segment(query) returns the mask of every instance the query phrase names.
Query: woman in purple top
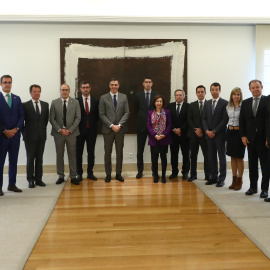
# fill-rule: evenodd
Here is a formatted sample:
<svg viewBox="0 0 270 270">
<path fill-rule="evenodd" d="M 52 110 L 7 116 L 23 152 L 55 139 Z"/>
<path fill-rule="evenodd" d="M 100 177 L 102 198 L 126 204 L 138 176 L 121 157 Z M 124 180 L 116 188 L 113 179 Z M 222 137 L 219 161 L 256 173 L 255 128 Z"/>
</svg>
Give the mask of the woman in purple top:
<svg viewBox="0 0 270 270">
<path fill-rule="evenodd" d="M 172 142 L 170 134 L 171 128 L 171 120 L 170 111 L 164 109 L 165 104 L 164 99 L 162 96 L 159 95 L 154 98 L 153 103 L 154 110 L 148 112 L 147 127 L 149 135 L 149 140 L 148 144 L 150 145 L 151 153 L 152 171 L 154 179 L 154 183 L 157 183 L 159 178 L 158 173 L 158 158 L 160 154 L 162 168 L 162 183 L 166 183 L 166 177 L 167 159 L 168 145 Z"/>
</svg>

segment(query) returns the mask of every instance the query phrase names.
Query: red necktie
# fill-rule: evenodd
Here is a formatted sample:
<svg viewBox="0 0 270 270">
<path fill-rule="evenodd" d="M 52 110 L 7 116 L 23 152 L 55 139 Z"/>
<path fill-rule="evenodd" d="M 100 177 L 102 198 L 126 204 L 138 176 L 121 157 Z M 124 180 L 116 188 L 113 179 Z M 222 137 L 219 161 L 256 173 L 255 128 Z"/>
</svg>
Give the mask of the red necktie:
<svg viewBox="0 0 270 270">
<path fill-rule="evenodd" d="M 85 110 L 88 117 L 89 112 L 89 108 L 87 100 L 89 98 L 85 98 Z M 89 128 L 89 122 L 87 117 L 87 128 Z"/>
</svg>

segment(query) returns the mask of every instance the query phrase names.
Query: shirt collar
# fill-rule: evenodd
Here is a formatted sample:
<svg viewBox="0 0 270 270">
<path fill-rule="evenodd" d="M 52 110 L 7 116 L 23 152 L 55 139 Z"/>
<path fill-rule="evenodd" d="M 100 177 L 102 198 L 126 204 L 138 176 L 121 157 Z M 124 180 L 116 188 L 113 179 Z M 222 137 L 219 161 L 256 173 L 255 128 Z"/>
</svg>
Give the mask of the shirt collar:
<svg viewBox="0 0 270 270">
<path fill-rule="evenodd" d="M 115 94 L 114 94 L 110 91 L 110 93 L 113 99 L 114 97 L 114 95 L 116 95 L 117 99 L 118 97 L 118 92 Z"/>
<path fill-rule="evenodd" d="M 69 102 L 67 101 L 69 101 L 69 96 L 65 101 Z M 63 102 L 64 102 L 64 99 L 62 98 L 61 97 L 62 101 Z"/>
<path fill-rule="evenodd" d="M 151 94 L 152 89 L 151 88 L 149 92 L 147 92 L 144 88 L 144 92 L 146 96 L 147 93 Z"/>
</svg>

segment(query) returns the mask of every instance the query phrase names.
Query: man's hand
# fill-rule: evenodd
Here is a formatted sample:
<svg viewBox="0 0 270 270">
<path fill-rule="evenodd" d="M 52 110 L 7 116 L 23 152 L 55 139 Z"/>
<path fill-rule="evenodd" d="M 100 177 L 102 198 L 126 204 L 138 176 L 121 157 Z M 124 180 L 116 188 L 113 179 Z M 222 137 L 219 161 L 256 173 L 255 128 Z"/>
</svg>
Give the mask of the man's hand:
<svg viewBox="0 0 270 270">
<path fill-rule="evenodd" d="M 243 143 L 246 147 L 248 147 L 249 142 L 247 138 L 248 137 L 243 137 L 241 138 Z"/>
<path fill-rule="evenodd" d="M 118 125 L 112 125 L 112 127 L 111 127 L 114 132 L 116 133 L 120 131 L 121 127 Z"/>
<path fill-rule="evenodd" d="M 60 129 L 59 132 L 61 134 L 64 136 L 68 136 L 71 132 L 67 129 Z"/>
<path fill-rule="evenodd" d="M 18 132 L 17 128 L 13 128 L 12 130 L 6 130 L 5 129 L 4 134 L 7 138 L 11 138 L 14 137 L 17 132 Z"/>
<path fill-rule="evenodd" d="M 195 134 L 199 137 L 203 137 L 203 133 L 201 129 L 199 128 L 194 128 L 194 130 Z"/>
<path fill-rule="evenodd" d="M 173 131 L 176 135 L 181 136 L 181 129 L 179 128 L 174 129 Z"/>
<path fill-rule="evenodd" d="M 209 138 L 214 138 L 215 137 L 215 133 L 212 132 L 214 131 L 211 131 L 207 130 L 206 133 L 207 134 Z"/>
</svg>

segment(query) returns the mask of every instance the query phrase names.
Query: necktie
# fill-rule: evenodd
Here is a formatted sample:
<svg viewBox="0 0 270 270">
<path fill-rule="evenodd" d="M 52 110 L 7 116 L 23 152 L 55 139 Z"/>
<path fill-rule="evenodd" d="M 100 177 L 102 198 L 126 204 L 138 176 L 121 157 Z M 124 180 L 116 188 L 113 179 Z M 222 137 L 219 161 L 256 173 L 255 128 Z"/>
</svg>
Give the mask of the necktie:
<svg viewBox="0 0 270 270">
<path fill-rule="evenodd" d="M 199 110 L 200 110 L 200 114 L 202 114 L 203 106 L 202 105 L 202 101 L 198 102 L 200 103 Z"/>
<path fill-rule="evenodd" d="M 213 100 L 212 107 L 212 116 L 214 113 L 216 100 Z"/>
<path fill-rule="evenodd" d="M 115 110 L 117 108 L 117 104 L 116 95 L 114 95 L 114 104 Z"/>
<path fill-rule="evenodd" d="M 36 112 L 38 119 L 40 115 L 40 113 L 38 103 L 38 101 L 35 101 L 36 105 Z"/>
<path fill-rule="evenodd" d="M 89 98 L 85 98 L 85 108 L 86 114 L 88 117 L 89 112 L 89 108 L 87 100 Z M 88 129 L 89 127 L 89 122 L 87 117 L 87 127 Z"/>
<path fill-rule="evenodd" d="M 66 115 L 67 109 L 66 104 L 66 100 L 64 100 L 63 111 L 63 124 L 65 128 L 66 126 Z"/>
<path fill-rule="evenodd" d="M 9 107 L 11 108 L 12 104 L 12 102 L 10 94 L 5 95 L 9 98 L 8 99 L 7 102 Z"/>
<path fill-rule="evenodd" d="M 253 103 L 252 110 L 253 112 L 253 116 L 256 117 L 256 115 L 258 103 L 259 98 L 254 98 Z"/>
<path fill-rule="evenodd" d="M 179 116 L 180 112 L 180 104 L 178 102 L 177 107 L 177 116 Z"/>
<path fill-rule="evenodd" d="M 146 101 L 147 107 L 149 110 L 150 102 L 149 98 L 149 94 L 147 91 L 146 96 Z"/>
</svg>

